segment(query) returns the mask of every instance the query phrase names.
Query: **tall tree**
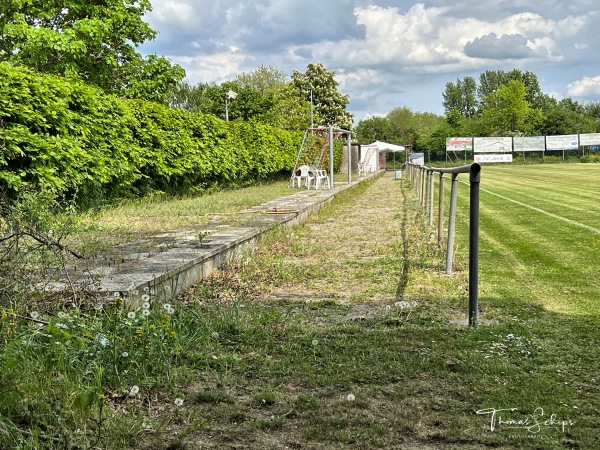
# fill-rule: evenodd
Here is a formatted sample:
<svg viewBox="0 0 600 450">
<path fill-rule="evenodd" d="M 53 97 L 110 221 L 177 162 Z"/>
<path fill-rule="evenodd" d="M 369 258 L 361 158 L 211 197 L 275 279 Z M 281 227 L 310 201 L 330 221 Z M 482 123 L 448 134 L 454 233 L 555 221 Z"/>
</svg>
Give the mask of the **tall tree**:
<svg viewBox="0 0 600 450">
<path fill-rule="evenodd" d="M 392 142 L 395 137 L 391 122 L 387 117 L 373 117 L 371 118 L 365 119 L 359 122 L 355 130 L 357 140 L 362 143 L 371 143 L 377 140 L 388 142 Z"/>
<path fill-rule="evenodd" d="M 240 87 L 250 87 L 255 89 L 264 94 L 275 89 L 279 86 L 289 81 L 284 72 L 271 66 L 266 66 L 262 65 L 253 71 L 237 74 L 234 80 Z"/>
<path fill-rule="evenodd" d="M 289 131 L 303 131 L 310 126 L 310 102 L 305 100 L 301 92 L 296 85 L 290 82 L 286 82 L 277 86 L 271 91 L 273 95 L 275 104 L 274 106 L 275 110 L 276 126 Z"/>
<path fill-rule="evenodd" d="M 284 72 L 274 67 L 261 65 L 252 72 L 238 74 L 234 81 L 242 87 L 250 87 L 262 93 L 262 95 L 271 97 L 273 101 L 273 114 L 275 118 L 275 125 L 281 128 L 289 130 L 305 130 L 310 124 L 310 102 L 305 100 L 303 94 L 297 86 L 291 82 Z"/>
<path fill-rule="evenodd" d="M 172 89 L 185 75 L 183 69 L 173 65 L 166 59 L 155 55 L 144 59 L 134 48 L 148 40 L 153 40 L 157 33 L 142 19 L 143 15 L 151 10 L 150 0 L 4 0 L 0 20 L 0 59 L 29 67 L 42 72 L 76 76 L 107 91 L 139 96 L 148 95 L 150 99 L 166 100 L 170 93 L 163 96 L 157 94 Z"/>
<path fill-rule="evenodd" d="M 456 84 L 450 82 L 446 84 L 446 88 L 443 94 L 443 104 L 446 113 L 452 111 L 459 111 L 463 117 L 471 118 L 475 116 L 479 109 L 479 105 L 476 94 L 477 90 L 477 85 L 475 79 L 472 77 L 468 76 L 461 79 L 457 79 Z"/>
<path fill-rule="evenodd" d="M 541 123 L 543 116 L 541 110 L 532 108 L 530 103 L 526 99 L 527 93 L 527 89 L 523 82 L 516 80 L 510 80 L 509 82 L 500 86 L 497 90 L 492 92 L 485 97 L 485 104 L 482 109 L 481 117 L 481 121 L 487 129 L 488 133 L 493 136 L 504 135 L 512 135 L 520 133 L 529 134 L 535 132 L 537 128 Z"/>
<path fill-rule="evenodd" d="M 312 90 L 312 97 L 314 108 L 314 117 L 315 125 L 332 126 L 348 129 L 352 126 L 353 120 L 352 114 L 346 110 L 349 100 L 348 96 L 341 93 L 338 89 L 339 84 L 335 79 L 335 72 L 327 70 L 323 64 L 319 63 L 314 64 L 310 62 L 305 73 L 294 70 L 292 76 L 293 83 L 303 92 L 306 100 L 310 100 Z"/>
<path fill-rule="evenodd" d="M 526 89 L 525 99 L 535 108 L 541 107 L 540 103 L 542 95 L 537 75 L 532 72 L 528 71 L 523 72 L 518 69 L 514 69 L 509 72 L 498 70 L 496 71 L 488 70 L 480 74 L 480 83 L 477 92 L 481 105 L 485 104 L 485 98 L 490 94 L 497 91 L 500 87 L 506 84 L 511 80 L 522 82 Z"/>
</svg>

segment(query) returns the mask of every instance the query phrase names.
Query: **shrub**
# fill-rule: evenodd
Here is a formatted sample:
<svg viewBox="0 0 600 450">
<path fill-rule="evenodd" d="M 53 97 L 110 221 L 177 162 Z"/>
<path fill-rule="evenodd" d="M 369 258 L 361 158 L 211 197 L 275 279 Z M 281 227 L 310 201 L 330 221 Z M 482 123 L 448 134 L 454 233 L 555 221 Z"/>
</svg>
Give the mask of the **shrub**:
<svg viewBox="0 0 600 450">
<path fill-rule="evenodd" d="M 235 122 L 227 123 L 213 116 L 173 109 L 161 104 L 140 100 L 130 100 L 104 94 L 99 90 L 78 81 L 56 76 L 38 74 L 30 70 L 0 62 L 0 127 L 2 152 L 0 156 L 0 188 L 14 194 L 27 185 L 54 192 L 78 193 L 82 206 L 89 206 L 118 197 L 138 196 L 155 191 L 178 193 L 228 185 L 239 185 L 266 178 L 279 172 L 292 170 L 302 135 L 258 123 Z"/>
</svg>

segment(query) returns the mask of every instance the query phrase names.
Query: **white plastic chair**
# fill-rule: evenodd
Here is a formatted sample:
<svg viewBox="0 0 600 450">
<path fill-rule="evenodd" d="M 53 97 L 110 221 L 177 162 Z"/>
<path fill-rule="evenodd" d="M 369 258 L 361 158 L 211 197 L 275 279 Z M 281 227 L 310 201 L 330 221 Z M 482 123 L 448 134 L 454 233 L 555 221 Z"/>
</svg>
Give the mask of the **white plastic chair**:
<svg viewBox="0 0 600 450">
<path fill-rule="evenodd" d="M 294 180 L 293 178 L 294 188 L 297 180 L 297 187 L 301 187 L 301 184 L 304 180 L 305 187 L 309 190 L 312 183 L 315 178 L 311 172 L 311 167 L 307 165 L 299 166 L 295 173 Z"/>
<path fill-rule="evenodd" d="M 331 189 L 330 188 L 330 184 L 329 177 L 326 170 L 320 169 L 319 169 L 312 167 L 310 171 L 313 176 L 315 180 L 315 189 L 320 189 L 322 181 L 323 182 L 324 182 L 323 188 Z"/>
</svg>

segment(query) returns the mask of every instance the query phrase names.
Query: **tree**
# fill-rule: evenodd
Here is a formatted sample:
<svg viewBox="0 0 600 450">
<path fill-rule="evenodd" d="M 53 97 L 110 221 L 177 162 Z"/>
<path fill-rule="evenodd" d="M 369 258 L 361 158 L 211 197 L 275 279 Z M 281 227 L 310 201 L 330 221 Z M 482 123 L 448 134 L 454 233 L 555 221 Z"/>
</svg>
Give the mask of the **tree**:
<svg viewBox="0 0 600 450">
<path fill-rule="evenodd" d="M 310 125 L 310 102 L 305 100 L 297 86 L 290 82 L 286 82 L 275 87 L 272 91 L 274 99 L 274 111 L 276 119 L 275 125 L 283 129 L 291 131 L 305 131 Z"/>
<path fill-rule="evenodd" d="M 3 9 L 0 19 L 0 60 L 27 66 L 41 72 L 79 77 L 86 82 L 100 87 L 106 91 L 163 101 L 169 97 L 166 91 L 172 88 L 186 75 L 181 67 L 172 65 L 167 59 L 154 55 L 144 59 L 134 48 L 148 40 L 154 39 L 156 32 L 142 19 L 143 15 L 151 10 L 150 0 L 96 0 L 92 2 L 85 0 L 4 0 Z"/>
<path fill-rule="evenodd" d="M 362 143 L 371 143 L 377 140 L 388 142 L 394 141 L 394 131 L 391 123 L 389 119 L 385 117 L 373 117 L 371 118 L 360 121 L 355 129 L 357 140 Z"/>
<path fill-rule="evenodd" d="M 587 108 L 570 98 L 565 98 L 555 104 L 555 107 L 545 112 L 545 118 L 542 127 L 541 127 L 543 134 L 553 135 L 596 132 L 598 129 L 598 121 L 594 116 L 587 113 Z"/>
<path fill-rule="evenodd" d="M 262 93 L 262 95 L 271 97 L 273 101 L 273 114 L 275 117 L 275 125 L 286 130 L 305 130 L 310 124 L 310 102 L 304 99 L 304 95 L 296 85 L 290 81 L 283 71 L 270 66 L 261 65 L 252 72 L 239 74 L 236 76 L 235 81 L 239 86 L 252 88 Z"/>
<path fill-rule="evenodd" d="M 477 92 L 481 103 L 485 105 L 485 98 L 490 94 L 498 90 L 502 86 L 513 80 L 522 82 L 526 88 L 526 93 L 525 98 L 535 109 L 540 107 L 539 101 L 542 95 L 538 80 L 537 75 L 530 71 L 523 72 L 518 69 L 512 69 L 509 73 L 501 70 L 494 71 L 488 70 L 480 74 L 480 84 Z"/>
<path fill-rule="evenodd" d="M 481 122 L 486 128 L 489 135 L 496 136 L 500 135 L 531 134 L 535 132 L 537 126 L 541 123 L 543 116 L 541 110 L 532 108 L 530 103 L 526 99 L 527 89 L 523 82 L 516 80 L 511 80 L 506 84 L 500 86 L 497 91 L 492 92 L 485 97 L 485 104 L 482 109 L 481 116 Z"/>
<path fill-rule="evenodd" d="M 169 100 L 169 106 L 193 112 L 200 112 L 201 108 L 205 89 L 208 85 L 200 83 L 195 86 L 191 86 L 187 81 L 179 82 L 174 89 Z"/>
<path fill-rule="evenodd" d="M 264 94 L 272 91 L 281 85 L 290 82 L 283 71 L 270 66 L 261 65 L 252 72 L 237 74 L 234 81 L 241 87 L 249 87 L 259 91 Z"/>
<path fill-rule="evenodd" d="M 235 120 L 254 121 L 274 125 L 276 121 L 274 111 L 274 99 L 272 95 L 264 95 L 259 91 L 250 87 L 242 87 L 234 81 L 228 81 L 220 85 L 212 84 L 199 84 L 196 89 L 196 94 L 189 98 L 199 100 L 199 102 L 189 103 L 187 109 L 192 110 L 196 110 L 206 114 L 214 115 L 224 120 L 226 119 L 226 100 L 229 120 Z M 233 99 L 229 98 L 228 94 L 231 90 L 238 95 Z"/>
<path fill-rule="evenodd" d="M 324 65 L 320 63 L 314 64 L 310 62 L 305 73 L 294 70 L 292 76 L 292 81 L 303 94 L 306 100 L 310 102 L 311 90 L 313 99 L 314 111 L 314 121 L 316 126 L 333 126 L 347 129 L 351 128 L 353 121 L 353 117 L 346 109 L 349 102 L 348 96 L 343 94 L 338 91 L 338 87 L 339 83 L 334 79 L 335 73 L 326 69 Z"/>
<path fill-rule="evenodd" d="M 479 108 L 479 104 L 476 97 L 477 86 L 474 78 L 467 76 L 463 80 L 457 79 L 456 84 L 450 82 L 446 84 L 446 88 L 443 94 L 444 99 L 443 104 L 446 113 L 456 110 L 460 112 L 463 116 L 468 118 L 473 117 L 477 114 Z"/>
</svg>

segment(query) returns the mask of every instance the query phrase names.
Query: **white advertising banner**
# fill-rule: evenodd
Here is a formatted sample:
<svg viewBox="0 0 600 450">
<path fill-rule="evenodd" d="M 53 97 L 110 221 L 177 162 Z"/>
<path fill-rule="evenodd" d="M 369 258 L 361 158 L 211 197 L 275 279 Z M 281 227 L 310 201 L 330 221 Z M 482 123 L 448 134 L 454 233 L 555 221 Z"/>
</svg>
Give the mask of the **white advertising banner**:
<svg viewBox="0 0 600 450">
<path fill-rule="evenodd" d="M 446 139 L 446 151 L 473 151 L 473 138 L 469 137 L 450 137 Z"/>
<path fill-rule="evenodd" d="M 513 154 L 475 154 L 474 157 L 474 162 L 490 163 L 513 162 Z"/>
<path fill-rule="evenodd" d="M 489 153 L 508 152 L 512 152 L 512 137 L 475 137 L 473 143 L 474 153 Z"/>
<path fill-rule="evenodd" d="M 587 134 L 580 134 L 579 137 L 579 145 L 584 146 L 596 145 L 600 145 L 600 133 L 591 133 Z"/>
<path fill-rule="evenodd" d="M 514 151 L 516 152 L 545 151 L 545 136 L 517 136 L 513 137 Z"/>
<path fill-rule="evenodd" d="M 566 135 L 546 136 L 546 150 L 578 150 L 579 145 L 578 134 L 572 134 L 570 135 Z"/>
</svg>

